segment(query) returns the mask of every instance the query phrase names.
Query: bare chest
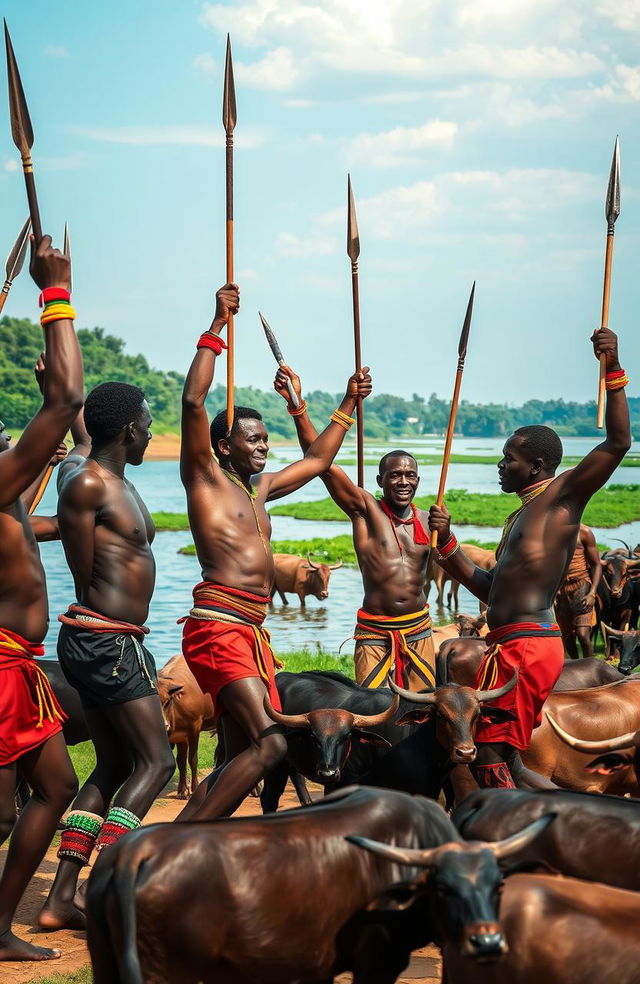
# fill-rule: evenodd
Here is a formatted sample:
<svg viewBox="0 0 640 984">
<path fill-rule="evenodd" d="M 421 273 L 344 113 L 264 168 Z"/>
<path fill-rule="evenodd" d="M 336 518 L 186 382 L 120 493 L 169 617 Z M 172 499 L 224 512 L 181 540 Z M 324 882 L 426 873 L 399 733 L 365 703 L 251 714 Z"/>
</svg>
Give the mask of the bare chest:
<svg viewBox="0 0 640 984">
<path fill-rule="evenodd" d="M 134 488 L 122 482 L 109 485 L 105 501 L 97 514 L 96 521 L 97 527 L 102 529 L 105 533 L 117 536 L 131 544 L 143 548 L 149 545 L 155 535 L 155 528 L 148 512 Z"/>
</svg>

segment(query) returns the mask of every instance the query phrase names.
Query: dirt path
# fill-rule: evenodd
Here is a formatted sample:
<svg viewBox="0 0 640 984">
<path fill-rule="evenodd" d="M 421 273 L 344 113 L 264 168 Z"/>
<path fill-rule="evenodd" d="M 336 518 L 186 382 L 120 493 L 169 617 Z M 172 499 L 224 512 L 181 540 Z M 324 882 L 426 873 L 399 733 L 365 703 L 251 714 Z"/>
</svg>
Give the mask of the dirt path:
<svg viewBox="0 0 640 984">
<path fill-rule="evenodd" d="M 57 865 L 56 853 L 58 838 L 48 852 L 30 885 L 18 909 L 15 930 L 19 935 L 38 945 L 57 947 L 63 952 L 59 960 L 43 963 L 0 963 L 0 981 L 4 984 L 28 984 L 50 976 L 55 973 L 68 973 L 86 966 L 89 962 L 84 933 L 78 931 L 42 932 L 37 929 L 37 917 L 52 883 Z M 400 984 L 436 984 L 441 980 L 439 952 L 434 948 L 430 947 L 415 953 L 411 963 L 400 979 Z M 174 793 L 157 801 L 146 818 L 146 823 L 171 822 L 185 804 L 177 800 Z M 259 800 L 248 798 L 236 815 L 248 816 L 260 814 Z M 283 808 L 289 808 L 297 805 L 297 799 L 289 786 L 282 800 Z M 337 979 L 340 984 L 346 984 L 351 981 L 351 975 L 342 975 Z M 5 851 L 4 847 L 0 851 L 0 867 L 4 864 Z"/>
</svg>

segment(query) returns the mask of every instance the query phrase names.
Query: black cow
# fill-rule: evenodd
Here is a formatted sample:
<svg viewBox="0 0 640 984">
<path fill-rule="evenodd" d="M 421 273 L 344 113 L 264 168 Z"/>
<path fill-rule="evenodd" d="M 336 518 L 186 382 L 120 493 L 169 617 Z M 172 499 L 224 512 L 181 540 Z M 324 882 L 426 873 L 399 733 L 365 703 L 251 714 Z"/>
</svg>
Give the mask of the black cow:
<svg viewBox="0 0 640 984">
<path fill-rule="evenodd" d="M 636 629 L 626 630 L 618 630 L 602 623 L 603 634 L 605 638 L 607 651 L 618 651 L 620 655 L 618 670 L 620 674 L 627 676 L 632 673 L 635 668 L 640 665 L 640 630 Z"/>
<path fill-rule="evenodd" d="M 602 578 L 598 586 L 596 608 L 599 626 L 603 622 L 617 629 L 623 629 L 632 624 L 634 618 L 637 619 L 638 591 L 638 582 L 635 578 L 635 573 L 640 566 L 640 558 L 617 551 L 611 551 L 602 556 Z"/>
<path fill-rule="evenodd" d="M 511 689 L 516 678 L 501 690 L 482 692 L 453 684 L 437 688 L 432 693 L 414 694 L 407 700 L 401 690 L 397 719 L 378 720 L 372 735 L 370 723 L 365 734 L 353 729 L 352 714 L 361 717 L 388 715 L 393 695 L 387 688 L 370 689 L 363 687 L 338 672 L 306 671 L 299 673 L 278 673 L 276 680 L 283 708 L 283 714 L 267 709 L 272 718 L 287 729 L 288 759 L 266 776 L 261 801 L 264 812 L 276 811 L 291 766 L 307 778 L 330 788 L 338 788 L 357 782 L 437 798 L 452 764 L 472 763 L 476 754 L 473 736 L 479 713 L 494 720 L 511 720 L 511 712 L 484 703 Z M 446 708 L 447 718 L 437 711 Z M 428 701 L 417 707 L 416 700 Z"/>
<path fill-rule="evenodd" d="M 358 984 L 393 984 L 410 959 L 411 951 L 435 939 L 445 939 L 476 959 L 498 957 L 504 947 L 496 912 L 502 879 L 498 861 L 523 848 L 542 829 L 540 824 L 501 845 L 465 844 L 441 808 L 434 802 L 393 791 L 362 787 L 333 794 L 320 804 L 261 817 L 178 824 L 154 824 L 131 833 L 100 855 L 89 878 L 87 898 L 87 936 L 96 984 L 215 984 L 283 984 L 332 981 L 337 973 L 352 971 Z M 357 846 L 347 840 L 348 835 L 366 839 Z"/>
<path fill-rule="evenodd" d="M 535 857 L 517 856 L 518 865 L 544 863 L 548 867 L 564 875 L 607 884 L 636 891 L 640 890 L 640 802 L 622 797 L 565 790 L 536 791 L 484 789 L 472 793 L 455 809 L 452 819 L 464 837 L 471 840 L 504 838 L 545 815 L 554 814 L 554 822 L 536 841 Z"/>
</svg>

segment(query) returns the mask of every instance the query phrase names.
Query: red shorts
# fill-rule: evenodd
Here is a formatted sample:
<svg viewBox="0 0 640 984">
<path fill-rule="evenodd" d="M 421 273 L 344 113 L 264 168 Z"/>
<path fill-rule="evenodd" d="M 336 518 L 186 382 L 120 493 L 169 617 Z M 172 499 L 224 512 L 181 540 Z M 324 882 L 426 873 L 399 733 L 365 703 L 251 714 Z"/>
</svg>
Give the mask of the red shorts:
<svg viewBox="0 0 640 984">
<path fill-rule="evenodd" d="M 6 766 L 43 744 L 62 730 L 62 723 L 66 718 L 55 697 L 44 673 L 37 665 L 35 658 L 28 656 L 8 656 L 0 653 L 0 766 Z"/>
<path fill-rule="evenodd" d="M 479 689 L 493 689 L 506 684 L 518 670 L 518 679 L 514 688 L 503 697 L 491 702 L 492 706 L 504 708 L 517 715 L 517 720 L 497 723 L 479 721 L 476 733 L 476 744 L 505 742 L 520 750 L 526 750 L 529 746 L 533 729 L 540 725 L 542 706 L 560 676 L 564 663 L 564 649 L 559 627 L 554 623 L 518 623 L 499 627 L 487 635 L 488 650 L 478 671 L 475 686 Z"/>
<path fill-rule="evenodd" d="M 201 689 L 212 696 L 216 718 L 224 710 L 223 701 L 218 701 L 218 694 L 227 684 L 243 679 L 256 677 L 261 679 L 267 688 L 272 706 L 277 710 L 281 710 L 281 703 L 275 681 L 275 668 L 272 650 L 262 636 L 263 630 L 256 630 L 250 625 L 187 617 L 184 623 L 182 647 L 186 661 Z"/>
</svg>

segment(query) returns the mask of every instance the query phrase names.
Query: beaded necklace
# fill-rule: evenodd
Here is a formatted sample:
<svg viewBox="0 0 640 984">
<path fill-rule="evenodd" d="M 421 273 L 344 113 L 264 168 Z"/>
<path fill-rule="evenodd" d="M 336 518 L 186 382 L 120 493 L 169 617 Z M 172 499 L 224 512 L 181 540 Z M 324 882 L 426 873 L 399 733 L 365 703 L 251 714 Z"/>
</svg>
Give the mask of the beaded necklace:
<svg viewBox="0 0 640 984">
<path fill-rule="evenodd" d="M 270 556 L 270 547 L 261 527 L 255 504 L 255 500 L 257 496 L 257 491 L 254 486 L 250 485 L 248 489 L 237 476 L 223 468 L 222 469 L 223 473 L 228 477 L 231 482 L 247 494 L 251 504 L 257 528 L 266 556 Z"/>
<path fill-rule="evenodd" d="M 503 531 L 500 542 L 496 551 L 496 560 L 505 548 L 507 539 L 516 520 L 525 506 L 544 492 L 549 485 L 554 479 L 550 478 L 534 484 L 526 488 L 522 492 L 517 493 L 521 501 L 521 506 L 508 516 L 504 524 Z"/>
</svg>

